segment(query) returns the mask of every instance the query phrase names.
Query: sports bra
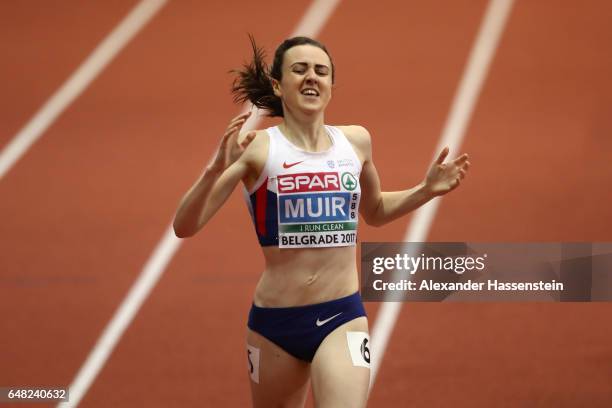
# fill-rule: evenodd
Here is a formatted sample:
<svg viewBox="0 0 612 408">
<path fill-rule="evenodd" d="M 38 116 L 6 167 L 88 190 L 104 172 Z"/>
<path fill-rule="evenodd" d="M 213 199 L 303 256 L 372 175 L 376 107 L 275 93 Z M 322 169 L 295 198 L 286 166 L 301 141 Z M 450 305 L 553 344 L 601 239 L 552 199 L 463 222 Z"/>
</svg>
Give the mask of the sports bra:
<svg viewBox="0 0 612 408">
<path fill-rule="evenodd" d="M 277 126 L 266 129 L 269 136 L 269 146 L 268 157 L 261 174 L 251 190 L 244 189 L 245 197 L 255 228 L 260 246 L 277 246 L 281 248 L 307 248 L 352 246 L 356 244 L 360 195 L 360 183 L 361 163 L 352 146 L 341 130 L 336 127 L 326 125 L 325 129 L 333 145 L 328 150 L 321 152 L 309 152 L 301 149 L 289 142 Z"/>
</svg>

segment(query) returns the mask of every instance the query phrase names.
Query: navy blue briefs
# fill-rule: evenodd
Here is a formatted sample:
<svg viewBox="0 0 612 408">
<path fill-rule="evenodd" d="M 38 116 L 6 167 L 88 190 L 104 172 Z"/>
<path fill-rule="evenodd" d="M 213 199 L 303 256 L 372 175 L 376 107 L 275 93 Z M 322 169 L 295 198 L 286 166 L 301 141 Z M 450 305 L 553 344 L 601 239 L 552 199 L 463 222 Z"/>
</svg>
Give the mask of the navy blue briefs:
<svg viewBox="0 0 612 408">
<path fill-rule="evenodd" d="M 322 303 L 302 306 L 274 308 L 259 307 L 253 304 L 249 314 L 248 327 L 274 343 L 293 356 L 304 361 L 311 362 L 318 348 L 325 338 L 334 330 L 343 324 L 362 316 L 367 316 L 358 291 L 349 296 Z"/>
</svg>

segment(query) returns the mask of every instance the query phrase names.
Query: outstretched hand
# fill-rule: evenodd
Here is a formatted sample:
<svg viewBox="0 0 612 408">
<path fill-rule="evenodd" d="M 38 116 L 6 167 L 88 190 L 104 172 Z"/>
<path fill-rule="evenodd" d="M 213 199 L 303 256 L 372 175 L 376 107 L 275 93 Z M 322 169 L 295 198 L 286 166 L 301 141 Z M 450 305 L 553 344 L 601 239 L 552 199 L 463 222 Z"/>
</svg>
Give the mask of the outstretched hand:
<svg viewBox="0 0 612 408">
<path fill-rule="evenodd" d="M 239 115 L 232 119 L 226 129 L 216 154 L 215 158 L 210 166 L 213 169 L 217 171 L 223 171 L 239 159 L 256 135 L 256 131 L 249 131 L 245 136 L 243 140 L 239 142 L 238 137 L 242 127 L 251 114 L 250 111 Z"/>
<path fill-rule="evenodd" d="M 449 162 L 443 163 L 449 152 L 449 148 L 445 147 L 441 152 L 436 160 L 431 165 L 427 173 L 425 181 L 425 188 L 435 196 L 443 195 L 453 190 L 459 186 L 461 181 L 465 176 L 470 165 L 468 158 L 468 154 L 464 154 Z"/>
</svg>

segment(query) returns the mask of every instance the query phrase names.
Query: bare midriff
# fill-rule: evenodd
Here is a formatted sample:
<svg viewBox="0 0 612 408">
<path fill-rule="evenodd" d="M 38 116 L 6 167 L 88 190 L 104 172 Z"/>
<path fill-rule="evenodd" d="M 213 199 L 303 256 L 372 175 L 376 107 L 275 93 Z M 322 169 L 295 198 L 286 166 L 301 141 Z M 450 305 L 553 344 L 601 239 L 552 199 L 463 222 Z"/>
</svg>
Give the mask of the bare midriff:
<svg viewBox="0 0 612 408">
<path fill-rule="evenodd" d="M 347 296 L 358 290 L 358 280 L 356 264 L 356 246 L 347 247 L 284 249 L 280 249 L 276 247 L 262 247 L 266 266 L 255 290 L 254 301 L 255 305 L 262 307 L 285 307 L 298 306 L 319 303 Z"/>
</svg>

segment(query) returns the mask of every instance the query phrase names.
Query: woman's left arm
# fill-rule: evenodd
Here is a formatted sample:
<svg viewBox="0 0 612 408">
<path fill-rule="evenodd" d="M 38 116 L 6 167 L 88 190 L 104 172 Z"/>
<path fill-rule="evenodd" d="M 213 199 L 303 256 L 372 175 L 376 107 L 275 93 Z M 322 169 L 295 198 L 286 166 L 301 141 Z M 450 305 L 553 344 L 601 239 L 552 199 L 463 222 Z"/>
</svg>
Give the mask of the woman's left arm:
<svg viewBox="0 0 612 408">
<path fill-rule="evenodd" d="M 361 188 L 361 194 L 360 213 L 368 225 L 381 226 L 402 216 L 416 209 L 435 197 L 443 195 L 453 190 L 459 186 L 461 181 L 465 176 L 470 165 L 467 154 L 462 155 L 452 161 L 444 162 L 449 152 L 448 146 L 443 149 L 436 160 L 430 166 L 423 181 L 416 186 L 408 190 L 388 192 L 382 192 L 377 171 L 372 159 L 372 150 L 371 137 L 365 128 L 358 126 L 351 126 L 343 129 L 363 162 L 360 180 Z"/>
</svg>

